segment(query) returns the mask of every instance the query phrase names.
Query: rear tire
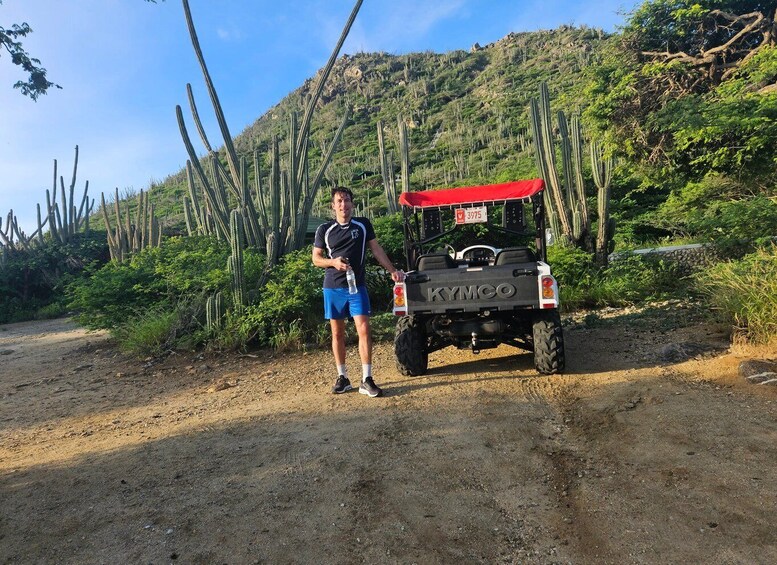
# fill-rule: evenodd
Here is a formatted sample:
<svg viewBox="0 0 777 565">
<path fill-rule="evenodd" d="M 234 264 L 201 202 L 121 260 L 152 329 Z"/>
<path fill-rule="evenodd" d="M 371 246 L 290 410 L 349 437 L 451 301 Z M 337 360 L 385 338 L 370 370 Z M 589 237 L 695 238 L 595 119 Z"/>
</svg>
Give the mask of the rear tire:
<svg viewBox="0 0 777 565">
<path fill-rule="evenodd" d="M 416 316 L 401 316 L 397 322 L 394 341 L 396 362 L 396 367 L 401 374 L 407 376 L 420 376 L 426 373 L 428 365 L 427 337 L 423 321 Z"/>
<path fill-rule="evenodd" d="M 563 372 L 565 365 L 565 358 L 562 326 L 558 310 L 547 310 L 538 313 L 533 324 L 534 360 L 535 368 L 539 373 L 548 375 Z"/>
</svg>

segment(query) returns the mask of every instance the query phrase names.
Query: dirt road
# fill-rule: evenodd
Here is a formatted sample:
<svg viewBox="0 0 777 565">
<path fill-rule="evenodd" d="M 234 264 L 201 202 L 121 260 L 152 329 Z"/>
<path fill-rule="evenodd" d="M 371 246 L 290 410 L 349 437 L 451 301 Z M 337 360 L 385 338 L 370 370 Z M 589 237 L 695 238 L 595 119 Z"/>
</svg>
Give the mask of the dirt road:
<svg viewBox="0 0 777 565">
<path fill-rule="evenodd" d="M 281 355 L 171 355 L 160 361 L 141 361 L 118 354 L 104 335 L 88 334 L 64 320 L 0 326 L 0 562 L 18 563 L 777 563 L 775 479 L 777 472 L 777 388 L 748 385 L 735 374 L 739 357 L 727 349 L 725 336 L 702 324 L 666 331 L 661 313 L 647 318 L 621 316 L 610 323 L 565 328 L 569 372 L 561 376 L 537 376 L 530 355 L 505 347 L 478 355 L 450 350 L 433 354 L 427 377 L 405 379 L 394 370 L 390 344 L 376 346 L 375 374 L 388 396 L 372 400 L 355 392 L 337 396 L 329 394 L 333 373 L 328 350 Z M 355 373 L 357 353 L 349 348 L 349 363 Z M 706 352 L 694 359 L 681 360 L 690 351 Z"/>
</svg>

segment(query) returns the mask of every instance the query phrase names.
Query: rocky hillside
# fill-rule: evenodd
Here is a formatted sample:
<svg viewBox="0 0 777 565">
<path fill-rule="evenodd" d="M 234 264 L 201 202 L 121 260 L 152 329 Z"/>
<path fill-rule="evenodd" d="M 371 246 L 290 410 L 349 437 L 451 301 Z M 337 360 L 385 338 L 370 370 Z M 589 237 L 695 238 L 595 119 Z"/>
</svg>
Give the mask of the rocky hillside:
<svg viewBox="0 0 777 565">
<path fill-rule="evenodd" d="M 525 139 L 528 128 L 527 104 L 542 80 L 548 81 L 554 102 L 559 108 L 576 109 L 581 103 L 577 88 L 583 71 L 607 37 L 601 30 L 564 26 L 554 30 L 510 34 L 496 42 L 483 46 L 475 44 L 469 51 L 429 52 L 394 55 L 386 53 L 362 53 L 341 56 L 335 65 L 313 119 L 310 154 L 312 168 L 337 127 L 347 104 L 354 110 L 326 176 L 329 182 L 352 185 L 365 205 L 378 214 L 385 208 L 378 162 L 377 121 L 383 120 L 387 150 L 397 156 L 398 118 L 404 119 L 410 132 L 411 184 L 416 189 L 479 182 L 493 182 L 535 175 L 533 159 L 526 150 Z M 317 75 L 309 79 L 235 138 L 237 152 L 250 157 L 257 148 L 266 158 L 273 133 L 283 141 L 287 138 L 290 112 L 299 110 L 319 79 Z M 152 188 L 152 197 L 170 225 L 181 221 L 181 196 L 186 190 L 185 175 L 179 171 Z M 393 159 L 397 171 L 399 157 Z"/>
</svg>

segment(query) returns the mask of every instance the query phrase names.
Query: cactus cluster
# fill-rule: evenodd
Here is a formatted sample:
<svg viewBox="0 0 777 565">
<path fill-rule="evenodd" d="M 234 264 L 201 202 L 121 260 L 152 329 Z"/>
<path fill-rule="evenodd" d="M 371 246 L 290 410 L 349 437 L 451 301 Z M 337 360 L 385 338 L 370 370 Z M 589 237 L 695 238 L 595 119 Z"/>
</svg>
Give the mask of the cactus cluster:
<svg viewBox="0 0 777 565">
<path fill-rule="evenodd" d="M 539 98 L 530 100 L 530 114 L 537 169 L 549 188 L 545 192 L 545 203 L 551 230 L 565 244 L 578 246 L 590 252 L 594 250 L 594 242 L 590 232 L 591 222 L 586 197 L 583 173 L 583 137 L 579 117 L 575 115 L 568 121 L 563 111 L 556 112 L 561 160 L 561 175 L 557 167 L 556 148 L 547 83 L 541 82 Z M 612 160 L 605 157 L 601 145 L 592 142 L 590 154 L 594 180 L 598 188 L 598 234 L 596 243 L 597 261 L 600 265 L 606 262 L 607 250 L 614 231 L 609 216 L 610 183 L 612 168 Z"/>
<path fill-rule="evenodd" d="M 212 333 L 222 327 L 222 322 L 225 312 L 221 292 L 217 292 L 207 298 L 206 303 L 206 327 L 208 331 Z"/>
<path fill-rule="evenodd" d="M 111 259 L 122 262 L 132 254 L 148 247 L 158 247 L 161 243 L 161 230 L 159 222 L 155 215 L 154 206 L 150 202 L 148 197 L 142 189 L 139 194 L 137 207 L 135 211 L 135 222 L 132 224 L 132 214 L 129 201 L 125 201 L 125 209 L 123 217 L 117 187 L 114 196 L 114 213 L 115 229 L 112 224 L 109 216 L 104 194 L 101 194 L 101 210 L 107 234 L 108 243 Z"/>
<path fill-rule="evenodd" d="M 183 0 L 183 6 L 192 44 L 203 74 L 223 140 L 226 166 L 220 160 L 206 137 L 189 84 L 187 90 L 193 118 L 208 155 L 206 159 L 209 166 L 207 174 L 197 155 L 189 136 L 180 106 L 175 106 L 180 132 L 189 157 L 187 164 L 187 176 L 189 191 L 184 203 L 187 228 L 190 234 L 213 234 L 222 239 L 230 238 L 230 214 L 237 209 L 243 218 L 246 245 L 271 250 L 268 260 L 272 266 L 285 253 L 299 248 L 303 245 L 308 219 L 325 171 L 350 116 L 350 109 L 346 109 L 343 119 L 315 174 L 310 174 L 308 159 L 311 119 L 333 65 L 363 1 L 358 0 L 314 92 L 307 101 L 302 122 L 298 126 L 296 113 L 291 116 L 289 131 L 289 154 L 285 170 L 281 168 L 279 143 L 277 137 L 272 140 L 271 165 L 267 190 L 262 189 L 258 154 L 254 155 L 254 190 L 248 183 L 248 168 L 244 159 L 238 158 L 216 91 L 205 63 L 187 0 Z"/>
<path fill-rule="evenodd" d="M 66 190 L 63 177 L 57 175 L 57 160 L 54 161 L 53 187 L 51 191 L 46 190 L 46 214 L 42 216 L 40 204 L 37 204 L 37 230 L 28 236 L 19 227 L 17 219 L 12 209 L 7 216 L 4 229 L 0 218 L 0 245 L 6 254 L 9 250 L 18 249 L 28 250 L 34 245 L 44 245 L 44 227 L 48 226 L 48 231 L 53 242 L 66 243 L 77 233 L 82 230 L 88 235 L 90 230 L 89 219 L 94 207 L 94 199 L 89 200 L 88 193 L 89 184 L 86 180 L 85 188 L 78 207 L 76 207 L 75 190 L 79 151 L 76 145 L 74 165 L 69 190 Z M 61 197 L 61 202 L 57 202 L 57 196 L 58 180 Z"/>
<path fill-rule="evenodd" d="M 398 196 L 394 171 L 394 166 L 392 154 L 386 152 L 383 129 L 383 123 L 379 119 L 377 126 L 379 157 L 381 172 L 387 204 L 387 210 L 390 215 L 399 211 Z M 400 164 L 400 175 L 402 187 L 402 191 L 410 191 L 410 171 L 409 138 L 406 120 L 401 115 L 397 117 Z"/>
</svg>

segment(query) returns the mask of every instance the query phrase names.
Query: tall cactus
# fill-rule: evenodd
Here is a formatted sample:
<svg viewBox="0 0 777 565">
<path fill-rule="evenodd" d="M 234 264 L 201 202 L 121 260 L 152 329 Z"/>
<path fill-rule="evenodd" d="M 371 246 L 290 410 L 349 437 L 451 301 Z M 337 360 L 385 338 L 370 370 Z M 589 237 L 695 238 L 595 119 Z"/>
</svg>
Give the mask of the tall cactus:
<svg viewBox="0 0 777 565">
<path fill-rule="evenodd" d="M 238 209 L 242 215 L 248 244 L 254 247 L 265 247 L 271 233 L 275 236 L 273 262 L 287 252 L 303 245 L 308 218 L 325 171 L 350 115 L 348 108 L 330 146 L 324 155 L 316 173 L 311 176 L 309 172 L 308 153 L 311 119 L 326 82 L 344 41 L 362 4 L 362 0 L 357 1 L 323 72 L 315 91 L 307 102 L 301 124 L 297 125 L 296 114 L 292 116 L 289 131 L 290 152 L 287 169 L 281 174 L 271 174 L 269 193 L 264 195 L 260 191 L 258 159 L 254 160 L 257 195 L 252 195 L 244 162 L 239 160 L 214 86 L 205 62 L 192 19 L 188 0 L 183 0 L 184 12 L 193 47 L 201 68 L 224 143 L 226 170 L 206 137 L 189 84 L 187 89 L 192 115 L 205 147 L 211 157 L 209 175 L 201 166 L 188 134 L 180 106 L 175 106 L 179 127 L 188 155 L 187 180 L 189 185 L 190 217 L 187 227 L 191 233 L 208 233 L 209 226 L 214 226 L 217 237 L 229 238 L 229 217 L 232 209 Z M 195 182 L 199 183 L 204 197 L 204 206 L 198 211 Z M 275 141 L 273 162 L 279 153 Z"/>
<path fill-rule="evenodd" d="M 555 233 L 556 237 L 569 244 L 573 244 L 572 229 L 572 222 L 569 210 L 565 202 L 564 191 L 556 166 L 556 154 L 551 119 L 549 98 L 547 84 L 543 82 L 540 86 L 540 94 L 539 99 L 530 99 L 530 111 L 532 131 L 534 137 L 535 159 L 541 177 L 545 180 L 549 194 L 548 199 L 552 201 L 552 211 L 555 215 L 561 228 L 561 233 Z"/>
<path fill-rule="evenodd" d="M 101 192 L 101 210 L 106 230 L 109 249 L 111 259 L 120 262 L 128 259 L 130 255 L 148 247 L 160 247 L 162 234 L 160 224 L 155 215 L 154 206 L 150 202 L 146 193 L 141 189 L 138 198 L 138 203 L 135 213 L 135 223 L 131 224 L 131 215 L 129 201 L 125 202 L 126 207 L 123 218 L 119 199 L 118 188 L 116 188 L 114 198 L 114 213 L 115 229 L 111 222 L 104 196 Z"/>
<path fill-rule="evenodd" d="M 86 181 L 84 191 L 78 207 L 76 209 L 75 190 L 79 151 L 76 145 L 73 171 L 68 191 L 66 190 L 63 177 L 57 175 L 57 159 L 54 160 L 53 191 L 46 190 L 46 215 L 42 214 L 41 206 L 37 203 L 37 229 L 29 236 L 19 228 L 18 220 L 11 210 L 8 216 L 5 230 L 0 230 L 0 243 L 2 247 L 30 249 L 34 245 L 45 245 L 44 229 L 47 225 L 51 240 L 58 243 L 68 243 L 76 233 L 83 231 L 88 235 L 90 231 L 89 216 L 93 213 L 94 199 L 90 200 L 88 194 L 89 182 Z M 58 180 L 61 197 L 61 202 L 56 201 L 57 196 Z"/>
<path fill-rule="evenodd" d="M 221 327 L 225 311 L 223 306 L 222 293 L 218 292 L 206 298 L 206 327 L 208 331 L 212 333 Z"/>
<path fill-rule="evenodd" d="M 545 198 L 550 227 L 563 243 L 574 245 L 591 252 L 595 250 L 590 228 L 591 223 L 586 197 L 583 173 L 583 137 L 579 117 L 574 114 L 568 123 L 563 111 L 557 112 L 561 159 L 562 177 L 556 169 L 556 152 L 550 116 L 550 106 L 547 85 L 543 82 L 540 86 L 539 100 L 531 99 L 530 112 L 537 168 L 548 186 Z M 609 187 L 609 175 L 604 182 L 600 151 L 591 145 L 591 161 L 595 182 L 599 188 L 599 229 L 606 248 L 612 235 L 607 231 L 610 190 L 603 190 L 600 185 L 604 183 Z M 612 169 L 610 163 L 607 174 Z"/>
<path fill-rule="evenodd" d="M 244 230 L 243 218 L 241 213 L 238 209 L 231 211 L 230 220 L 230 235 L 231 255 L 228 261 L 228 269 L 231 275 L 232 283 L 233 300 L 235 309 L 239 311 L 246 303 L 246 291 L 244 269 L 243 248 L 245 235 Z"/>
<path fill-rule="evenodd" d="M 610 242 L 614 233 L 614 227 L 609 216 L 610 189 L 613 160 L 611 156 L 606 156 L 600 142 L 592 142 L 590 148 L 593 180 L 598 189 L 598 225 L 596 243 L 596 263 L 604 267 L 608 261 Z"/>
<path fill-rule="evenodd" d="M 402 192 L 408 192 L 411 190 L 410 183 L 410 169 L 409 146 L 409 138 L 407 128 L 407 124 L 405 120 L 402 116 L 398 116 L 398 120 L 401 168 Z"/>
<path fill-rule="evenodd" d="M 392 159 L 386 152 L 384 140 L 383 125 L 382 121 L 378 119 L 377 126 L 379 157 L 381 171 L 381 175 L 384 187 L 384 191 L 387 203 L 387 209 L 389 214 L 393 214 L 399 211 L 398 197 Z M 405 153 L 400 149 L 400 153 Z"/>
</svg>

